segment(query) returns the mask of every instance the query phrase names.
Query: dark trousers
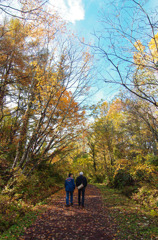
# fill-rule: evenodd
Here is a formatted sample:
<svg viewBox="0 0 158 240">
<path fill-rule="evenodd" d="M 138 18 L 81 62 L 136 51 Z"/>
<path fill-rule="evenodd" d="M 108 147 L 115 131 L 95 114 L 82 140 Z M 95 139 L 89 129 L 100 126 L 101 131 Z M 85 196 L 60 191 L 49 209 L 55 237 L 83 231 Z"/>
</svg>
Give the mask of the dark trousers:
<svg viewBox="0 0 158 240">
<path fill-rule="evenodd" d="M 83 189 L 79 189 L 78 192 L 78 203 L 80 207 L 81 204 L 81 202 L 83 207 L 84 206 L 84 202 L 85 192 L 85 188 L 81 188 Z M 82 203 L 81 201 L 81 193 L 82 194 Z"/>
</svg>

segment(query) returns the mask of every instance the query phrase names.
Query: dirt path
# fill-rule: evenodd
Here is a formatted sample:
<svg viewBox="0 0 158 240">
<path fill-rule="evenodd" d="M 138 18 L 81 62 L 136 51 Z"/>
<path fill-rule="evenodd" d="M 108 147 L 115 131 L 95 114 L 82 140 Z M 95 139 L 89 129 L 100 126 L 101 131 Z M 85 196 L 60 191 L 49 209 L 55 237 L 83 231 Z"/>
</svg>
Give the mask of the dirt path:
<svg viewBox="0 0 158 240">
<path fill-rule="evenodd" d="M 86 188 L 85 204 L 85 208 L 79 207 L 77 203 L 77 189 L 75 190 L 74 195 L 74 205 L 67 208 L 65 205 L 65 191 L 63 190 L 53 196 L 46 212 L 38 218 L 34 224 L 26 231 L 25 235 L 19 238 L 19 240 L 37 240 L 35 239 L 58 240 L 110 240 L 115 239 L 116 227 L 109 215 L 107 207 L 103 207 L 100 191 L 97 187 L 90 185 Z"/>
</svg>

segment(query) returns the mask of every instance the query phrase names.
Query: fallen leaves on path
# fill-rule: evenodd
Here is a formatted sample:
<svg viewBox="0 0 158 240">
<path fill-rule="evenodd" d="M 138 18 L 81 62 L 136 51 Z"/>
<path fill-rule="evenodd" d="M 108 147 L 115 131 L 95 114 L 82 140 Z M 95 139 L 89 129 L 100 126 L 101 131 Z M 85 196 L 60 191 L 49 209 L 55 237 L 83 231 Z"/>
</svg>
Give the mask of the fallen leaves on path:
<svg viewBox="0 0 158 240">
<path fill-rule="evenodd" d="M 85 208 L 79 207 L 77 203 L 77 189 L 75 190 L 74 195 L 74 205 L 70 207 L 65 207 L 65 191 L 60 191 L 57 195 L 53 195 L 46 212 L 39 217 L 36 221 L 30 228 L 26 230 L 24 236 L 20 237 L 19 240 L 34 240 L 38 239 L 49 240 L 49 239 L 54 240 L 97 240 L 111 240 L 115 239 L 116 227 L 114 222 L 109 215 L 107 209 L 103 205 L 101 197 L 100 191 L 96 186 L 89 185 L 86 189 L 85 204 Z"/>
</svg>

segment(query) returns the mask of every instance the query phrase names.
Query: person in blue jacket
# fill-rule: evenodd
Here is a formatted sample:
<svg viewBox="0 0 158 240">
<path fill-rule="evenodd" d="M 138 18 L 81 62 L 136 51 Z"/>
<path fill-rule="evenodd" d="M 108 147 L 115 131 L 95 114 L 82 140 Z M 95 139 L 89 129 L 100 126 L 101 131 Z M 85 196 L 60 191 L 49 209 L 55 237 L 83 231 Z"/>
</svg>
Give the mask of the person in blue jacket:
<svg viewBox="0 0 158 240">
<path fill-rule="evenodd" d="M 69 204 L 69 195 L 70 197 L 70 202 L 72 207 L 73 203 L 73 194 L 75 187 L 75 183 L 73 178 L 73 174 L 71 173 L 69 173 L 69 177 L 65 180 L 65 184 L 66 198 L 66 205 L 68 208 Z"/>
</svg>

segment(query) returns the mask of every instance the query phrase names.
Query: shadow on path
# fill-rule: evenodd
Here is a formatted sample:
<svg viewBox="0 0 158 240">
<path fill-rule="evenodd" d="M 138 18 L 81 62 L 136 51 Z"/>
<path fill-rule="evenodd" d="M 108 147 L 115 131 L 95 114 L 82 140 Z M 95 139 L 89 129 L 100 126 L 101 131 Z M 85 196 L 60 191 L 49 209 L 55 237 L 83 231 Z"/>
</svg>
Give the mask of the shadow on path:
<svg viewBox="0 0 158 240">
<path fill-rule="evenodd" d="M 30 228 L 28 228 L 25 234 L 18 239 L 21 240 L 37 240 L 35 239 L 58 240 L 110 240 L 115 239 L 116 227 L 114 223 L 108 214 L 108 209 L 103 206 L 100 191 L 96 186 L 88 185 L 86 189 L 85 198 L 85 208 L 79 207 L 77 203 L 77 189 L 75 190 L 74 195 L 74 205 L 70 207 L 65 207 L 65 191 L 61 191 L 57 194 L 53 195 L 50 201 L 48 209 L 44 214 L 42 214 Z"/>
</svg>

